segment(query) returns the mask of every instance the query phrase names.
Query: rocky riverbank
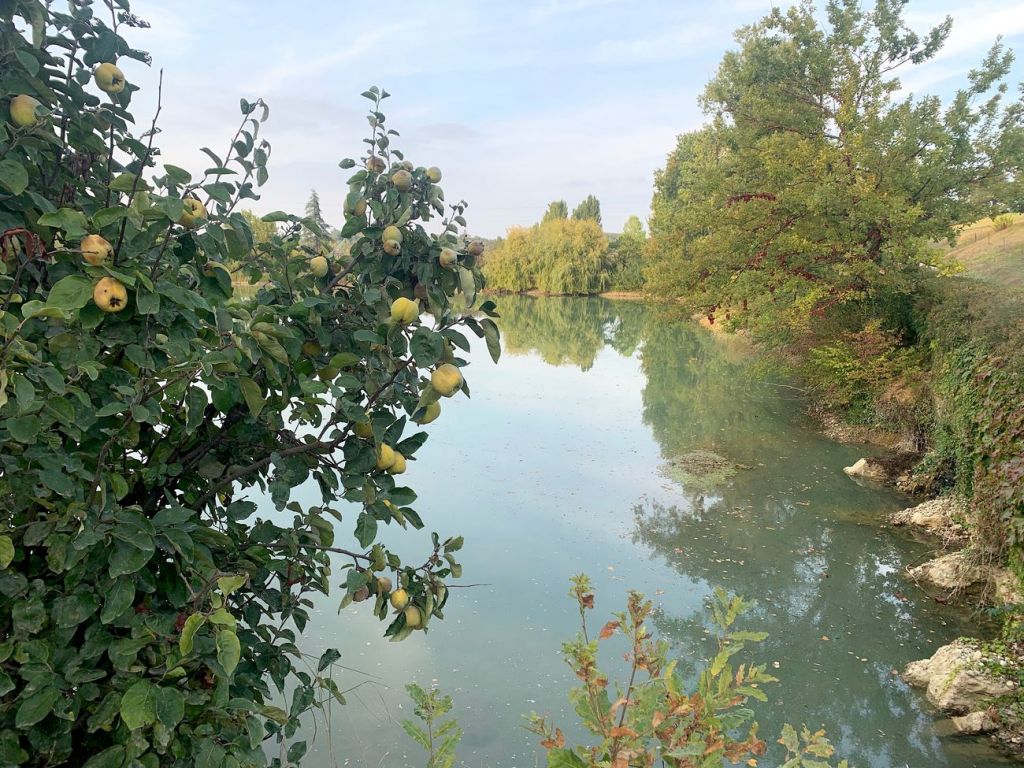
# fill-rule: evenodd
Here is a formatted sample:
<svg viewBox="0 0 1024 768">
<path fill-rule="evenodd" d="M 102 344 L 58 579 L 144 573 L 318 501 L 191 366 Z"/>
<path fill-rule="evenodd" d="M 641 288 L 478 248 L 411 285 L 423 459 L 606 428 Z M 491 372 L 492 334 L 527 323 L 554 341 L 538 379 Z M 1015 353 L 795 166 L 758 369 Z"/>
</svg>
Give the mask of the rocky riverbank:
<svg viewBox="0 0 1024 768">
<path fill-rule="evenodd" d="M 1024 649 L 1015 643 L 962 638 L 940 648 L 929 658 L 909 663 L 901 676 L 909 685 L 923 689 L 928 700 L 947 720 L 948 734 L 970 736 L 988 735 L 1001 751 L 1018 760 L 1024 760 L 1024 712 L 1021 683 L 1024 678 Z M 1024 602 L 1017 576 L 971 538 L 971 508 L 965 499 L 952 495 L 928 500 L 890 515 L 888 523 L 930 537 L 936 545 L 936 556 L 922 564 L 907 569 L 906 577 L 932 592 L 939 602 L 953 601 L 1007 611 Z M 905 476 L 901 462 L 862 459 L 844 471 L 856 479 L 898 485 Z"/>
</svg>

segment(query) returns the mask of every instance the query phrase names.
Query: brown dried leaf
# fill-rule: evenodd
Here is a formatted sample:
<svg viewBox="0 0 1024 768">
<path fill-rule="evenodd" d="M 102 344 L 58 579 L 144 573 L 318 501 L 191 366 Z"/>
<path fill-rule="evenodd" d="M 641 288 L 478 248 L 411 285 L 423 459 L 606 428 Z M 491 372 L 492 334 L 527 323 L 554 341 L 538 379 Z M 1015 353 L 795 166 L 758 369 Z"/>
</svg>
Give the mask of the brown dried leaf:
<svg viewBox="0 0 1024 768">
<path fill-rule="evenodd" d="M 608 621 L 600 631 L 599 636 L 600 639 L 606 639 L 612 636 L 616 630 L 620 627 L 620 622 L 616 621 Z"/>
<path fill-rule="evenodd" d="M 613 717 L 615 713 L 619 708 L 628 703 L 628 698 L 620 698 L 614 702 L 609 710 L 608 715 Z"/>
<path fill-rule="evenodd" d="M 546 749 L 551 749 L 556 748 L 560 749 L 564 747 L 565 743 L 565 738 L 563 733 L 560 728 L 556 728 L 553 738 L 544 739 L 540 745 Z"/>
</svg>

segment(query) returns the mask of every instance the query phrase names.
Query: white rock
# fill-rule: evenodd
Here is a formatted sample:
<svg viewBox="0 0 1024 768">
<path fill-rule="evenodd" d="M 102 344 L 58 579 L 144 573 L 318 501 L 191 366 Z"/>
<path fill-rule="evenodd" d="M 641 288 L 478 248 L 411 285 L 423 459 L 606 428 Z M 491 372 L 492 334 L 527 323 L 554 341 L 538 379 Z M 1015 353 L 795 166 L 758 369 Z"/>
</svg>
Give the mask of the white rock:
<svg viewBox="0 0 1024 768">
<path fill-rule="evenodd" d="M 965 550 L 949 553 L 908 570 L 909 576 L 918 581 L 923 581 L 943 589 L 952 590 L 965 589 L 975 584 L 988 581 L 991 577 L 992 567 L 974 563 Z"/>
<path fill-rule="evenodd" d="M 975 735 L 988 733 L 997 729 L 998 725 L 989 715 L 987 711 L 975 711 L 963 716 L 955 716 L 950 719 L 953 727 L 954 733 L 958 735 Z"/>
<path fill-rule="evenodd" d="M 878 463 L 870 459 L 865 458 L 861 458 L 851 466 L 845 467 L 843 471 L 852 478 L 857 479 L 862 479 L 877 482 L 886 482 L 889 478 L 889 472 L 882 466 Z"/>
<path fill-rule="evenodd" d="M 981 651 L 968 643 L 957 641 L 939 648 L 931 658 L 912 662 L 906 668 L 902 677 L 909 685 L 925 688 L 929 702 L 942 710 L 953 713 L 965 713 L 977 710 L 979 705 L 988 700 L 1011 693 L 1016 688 L 1012 682 L 998 677 L 983 668 Z"/>
<path fill-rule="evenodd" d="M 928 500 L 916 506 L 905 509 L 895 513 L 889 518 L 892 524 L 898 526 L 911 526 L 920 528 L 930 533 L 946 537 L 951 533 L 962 534 L 962 526 L 961 521 L 965 519 L 967 510 L 966 504 L 961 498 L 949 496 Z"/>
</svg>

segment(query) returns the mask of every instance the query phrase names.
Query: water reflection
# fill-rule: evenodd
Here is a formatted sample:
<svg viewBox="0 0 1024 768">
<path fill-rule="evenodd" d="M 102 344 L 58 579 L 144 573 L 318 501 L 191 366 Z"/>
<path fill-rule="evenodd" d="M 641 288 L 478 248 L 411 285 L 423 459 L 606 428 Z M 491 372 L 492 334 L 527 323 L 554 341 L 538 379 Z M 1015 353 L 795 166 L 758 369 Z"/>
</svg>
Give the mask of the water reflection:
<svg viewBox="0 0 1024 768">
<path fill-rule="evenodd" d="M 663 459 L 699 450 L 717 453 L 741 468 L 715 487 L 670 485 L 670 493 L 636 503 L 631 541 L 648 549 L 651 558 L 675 570 L 694 593 L 704 595 L 715 585 L 758 600 L 747 622 L 771 634 L 758 650 L 758 657 L 778 665 L 780 681 L 758 713 L 765 734 L 774 734 L 787 721 L 827 728 L 841 752 L 863 766 L 979 766 L 1000 763 L 983 744 L 941 738 L 919 694 L 908 689 L 894 673 L 908 661 L 928 654 L 963 628 L 967 618 L 936 605 L 901 576 L 905 564 L 925 556 L 922 546 L 878 527 L 882 514 L 901 501 L 890 493 L 858 487 L 840 472 L 844 450 L 804 428 L 793 390 L 754 369 L 756 363 L 743 347 L 643 304 L 600 300 L 508 299 L 502 301 L 503 329 L 511 353 L 538 352 L 546 362 L 589 370 L 604 345 L 624 355 L 637 354 L 643 376 L 642 418 L 656 440 Z M 669 603 L 660 607 L 655 623 L 694 671 L 710 624 L 703 610 L 690 604 L 679 610 Z M 555 343 L 571 336 L 571 346 Z"/>
<path fill-rule="evenodd" d="M 493 768 L 542 764 L 536 740 L 520 728 L 524 712 L 549 713 L 564 730 L 575 720 L 565 694 L 576 681 L 559 657 L 560 642 L 576 632 L 576 613 L 565 596 L 569 575 L 586 570 L 596 582 L 600 618 L 621 607 L 627 587 L 645 591 L 659 606 L 657 624 L 693 670 L 709 651 L 704 599 L 717 584 L 759 602 L 747 623 L 772 633 L 757 657 L 780 665 L 768 704 L 758 714 L 769 737 L 784 719 L 824 727 L 855 765 L 894 768 L 995 766 L 996 758 L 968 742 L 941 739 L 918 693 L 908 690 L 890 672 L 962 632 L 962 618 L 929 601 L 900 576 L 904 566 L 925 555 L 921 545 L 879 530 L 880 515 L 905 503 L 896 494 L 859 487 L 841 473 L 859 451 L 820 439 L 803 421 L 792 391 L 759 374 L 743 348 L 716 338 L 665 308 L 596 299 L 542 299 L 503 297 L 498 301 L 506 355 L 496 367 L 476 339 L 468 372 L 473 398 L 452 397 L 406 475 L 428 529 L 423 532 L 386 532 L 389 543 L 410 559 L 425 551 L 430 530 L 465 536 L 465 580 L 487 585 L 458 591 L 432 630 L 398 645 L 380 641 L 381 625 L 359 604 L 337 613 L 337 594 L 321 601 L 302 643 L 315 658 L 327 646 L 342 650 L 343 689 L 365 682 L 319 726 L 306 768 L 346 765 L 423 766 L 424 758 L 402 733 L 398 720 L 410 715 L 403 683 L 437 684 L 454 695 L 465 738 L 459 757 L 468 767 Z M 697 450 L 714 452 L 741 467 L 723 482 L 682 487 L 662 474 L 661 466 L 676 455 Z M 315 504 L 319 493 L 311 486 L 301 498 Z M 339 535 L 352 531 L 347 517 Z M 620 657 L 608 650 L 609 667 Z"/>
</svg>

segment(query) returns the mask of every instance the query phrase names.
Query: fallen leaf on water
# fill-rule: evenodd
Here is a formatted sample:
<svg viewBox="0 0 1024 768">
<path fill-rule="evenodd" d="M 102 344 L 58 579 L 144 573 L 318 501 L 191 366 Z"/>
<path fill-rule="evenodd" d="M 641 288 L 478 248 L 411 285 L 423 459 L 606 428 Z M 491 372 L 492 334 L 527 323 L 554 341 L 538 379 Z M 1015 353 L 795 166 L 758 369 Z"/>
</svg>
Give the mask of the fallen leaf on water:
<svg viewBox="0 0 1024 768">
<path fill-rule="evenodd" d="M 829 641 L 830 638 L 826 635 L 824 635 L 819 638 L 823 641 Z"/>
</svg>

